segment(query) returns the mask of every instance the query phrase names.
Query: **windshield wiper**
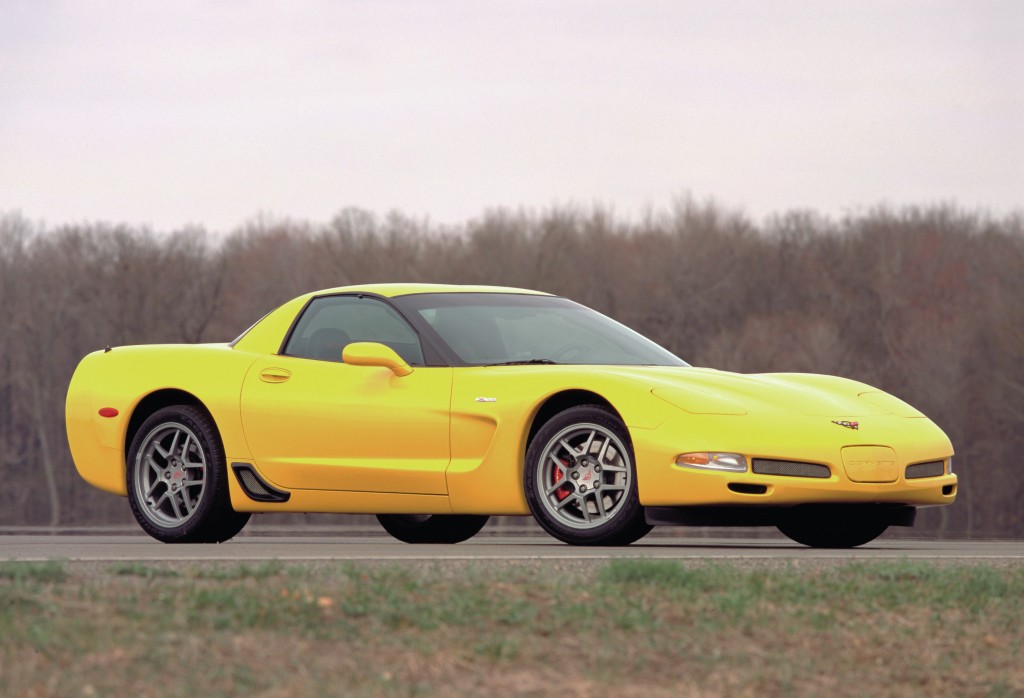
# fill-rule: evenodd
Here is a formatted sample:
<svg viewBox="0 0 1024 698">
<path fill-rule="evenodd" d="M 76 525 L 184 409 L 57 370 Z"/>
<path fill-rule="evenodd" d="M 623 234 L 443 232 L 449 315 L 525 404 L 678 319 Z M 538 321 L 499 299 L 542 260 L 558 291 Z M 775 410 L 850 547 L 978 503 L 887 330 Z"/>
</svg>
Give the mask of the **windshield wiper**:
<svg viewBox="0 0 1024 698">
<path fill-rule="evenodd" d="M 531 359 L 529 360 L 518 360 L 489 364 L 485 366 L 498 366 L 521 365 L 554 365 L 558 363 L 549 359 Z"/>
</svg>

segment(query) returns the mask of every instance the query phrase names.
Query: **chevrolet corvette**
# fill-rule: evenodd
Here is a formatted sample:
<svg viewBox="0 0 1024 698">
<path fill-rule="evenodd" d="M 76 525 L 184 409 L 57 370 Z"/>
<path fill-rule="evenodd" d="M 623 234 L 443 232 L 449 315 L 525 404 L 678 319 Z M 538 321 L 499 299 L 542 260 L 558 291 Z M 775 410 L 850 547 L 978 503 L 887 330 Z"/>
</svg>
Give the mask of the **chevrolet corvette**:
<svg viewBox="0 0 1024 698">
<path fill-rule="evenodd" d="M 253 512 L 374 513 L 388 534 L 408 543 L 455 543 L 469 539 L 494 515 L 532 516 L 552 536 L 571 545 L 626 545 L 640 539 L 656 525 L 774 526 L 792 540 L 811 547 L 852 547 L 868 543 L 893 525 L 912 525 L 918 507 L 952 504 L 957 490 L 951 441 L 929 418 L 893 395 L 853 380 L 816 374 L 740 374 L 693 366 L 620 323 L 563 297 L 513 288 L 408 284 L 382 284 L 324 290 L 297 297 L 272 311 L 230 343 L 108 347 L 85 356 L 72 377 L 66 400 L 67 435 L 74 462 L 82 478 L 101 490 L 127 497 L 132 513 L 148 535 L 167 543 L 223 542 L 240 532 Z"/>
</svg>

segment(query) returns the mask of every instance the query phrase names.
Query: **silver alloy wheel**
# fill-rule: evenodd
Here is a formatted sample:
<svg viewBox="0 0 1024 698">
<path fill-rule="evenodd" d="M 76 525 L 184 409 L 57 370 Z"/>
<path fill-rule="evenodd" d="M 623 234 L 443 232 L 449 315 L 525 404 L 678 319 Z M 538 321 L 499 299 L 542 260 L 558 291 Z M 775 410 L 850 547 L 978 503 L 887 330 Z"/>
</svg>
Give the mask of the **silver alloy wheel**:
<svg viewBox="0 0 1024 698">
<path fill-rule="evenodd" d="M 555 434 L 545 447 L 539 460 L 535 465 L 537 471 L 536 484 L 540 500 L 546 511 L 563 524 L 576 529 L 591 529 L 605 524 L 616 516 L 626 502 L 632 476 L 628 451 L 619 438 L 607 428 L 593 423 L 572 424 Z"/>
<path fill-rule="evenodd" d="M 189 520 L 195 513 L 204 495 L 206 488 L 207 461 L 200 441 L 192 430 L 178 422 L 166 422 L 155 427 L 148 433 L 140 447 L 134 465 L 134 483 L 136 498 L 141 505 L 146 517 L 155 524 L 164 528 L 177 527 Z"/>
</svg>

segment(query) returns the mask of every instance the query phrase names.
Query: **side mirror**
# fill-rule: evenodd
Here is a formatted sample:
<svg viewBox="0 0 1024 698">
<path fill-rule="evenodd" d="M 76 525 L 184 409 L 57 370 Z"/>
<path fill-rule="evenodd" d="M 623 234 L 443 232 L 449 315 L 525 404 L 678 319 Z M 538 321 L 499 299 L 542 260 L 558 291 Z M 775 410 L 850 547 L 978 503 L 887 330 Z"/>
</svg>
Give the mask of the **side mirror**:
<svg viewBox="0 0 1024 698">
<path fill-rule="evenodd" d="M 345 364 L 363 366 L 371 366 L 388 368 L 397 376 L 405 376 L 410 374 L 413 370 L 396 352 L 386 345 L 375 342 L 354 342 L 345 346 L 342 352 L 342 359 Z"/>
</svg>

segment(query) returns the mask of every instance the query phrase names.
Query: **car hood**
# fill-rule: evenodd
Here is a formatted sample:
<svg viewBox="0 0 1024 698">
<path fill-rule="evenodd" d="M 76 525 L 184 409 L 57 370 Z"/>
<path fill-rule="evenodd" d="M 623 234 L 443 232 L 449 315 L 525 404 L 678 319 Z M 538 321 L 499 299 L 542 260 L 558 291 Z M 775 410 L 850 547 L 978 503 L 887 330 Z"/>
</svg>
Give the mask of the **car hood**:
<svg viewBox="0 0 1024 698">
<path fill-rule="evenodd" d="M 850 417 L 891 414 L 909 417 L 922 417 L 921 413 L 899 399 L 860 382 L 833 376 L 813 374 L 742 374 L 695 367 L 645 367 L 608 367 L 617 376 L 642 383 L 657 397 L 685 411 L 697 414 L 741 414 L 784 413 L 809 416 Z"/>
</svg>

